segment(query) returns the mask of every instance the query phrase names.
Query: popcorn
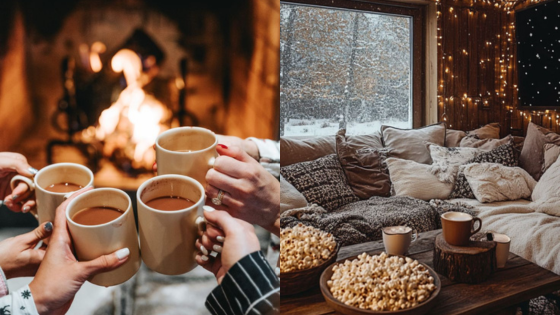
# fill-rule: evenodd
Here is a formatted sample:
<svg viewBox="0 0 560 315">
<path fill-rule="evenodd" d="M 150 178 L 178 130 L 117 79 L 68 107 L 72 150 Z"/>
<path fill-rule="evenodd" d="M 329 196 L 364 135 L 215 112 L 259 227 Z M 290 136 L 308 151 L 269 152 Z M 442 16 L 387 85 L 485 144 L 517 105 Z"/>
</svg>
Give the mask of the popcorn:
<svg viewBox="0 0 560 315">
<path fill-rule="evenodd" d="M 385 253 L 372 256 L 363 253 L 353 260 L 346 260 L 343 264 L 338 264 L 333 267 L 333 275 L 327 282 L 330 291 L 335 298 L 347 305 L 375 311 L 396 311 L 411 308 L 427 300 L 436 289 L 434 279 L 426 268 L 416 260 L 407 257 L 389 256 Z"/>
<path fill-rule="evenodd" d="M 335 250 L 337 245 L 333 236 L 328 233 L 300 223 L 292 228 L 281 229 L 280 269 L 282 273 L 307 269 L 321 265 L 328 259 Z"/>
</svg>

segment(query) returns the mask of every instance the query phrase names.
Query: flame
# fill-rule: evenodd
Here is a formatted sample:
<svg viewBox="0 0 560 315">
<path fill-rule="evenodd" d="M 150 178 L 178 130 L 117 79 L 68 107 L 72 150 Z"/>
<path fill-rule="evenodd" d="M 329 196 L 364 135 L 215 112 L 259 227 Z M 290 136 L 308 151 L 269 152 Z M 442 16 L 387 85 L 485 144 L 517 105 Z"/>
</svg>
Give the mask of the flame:
<svg viewBox="0 0 560 315">
<path fill-rule="evenodd" d="M 142 87 L 148 83 L 142 72 L 142 61 L 135 52 L 127 49 L 122 49 L 112 58 L 111 67 L 116 72 L 123 72 L 127 86 L 120 94 L 118 98 L 108 109 L 104 110 L 100 116 L 98 126 L 95 131 L 95 136 L 98 140 L 105 141 L 104 154 L 111 155 L 114 150 L 120 148 L 133 162 L 133 166 L 150 168 L 155 158 L 152 148 L 158 135 L 169 127 L 164 123 L 170 116 L 169 110 L 155 98 L 144 91 Z"/>
</svg>

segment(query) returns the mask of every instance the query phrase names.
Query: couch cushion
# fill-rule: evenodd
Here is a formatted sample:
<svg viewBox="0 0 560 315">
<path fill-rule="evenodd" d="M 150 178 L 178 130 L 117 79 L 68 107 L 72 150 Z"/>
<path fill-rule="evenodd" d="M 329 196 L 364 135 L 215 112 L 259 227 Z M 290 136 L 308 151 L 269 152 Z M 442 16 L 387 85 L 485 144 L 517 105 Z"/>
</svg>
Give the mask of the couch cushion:
<svg viewBox="0 0 560 315">
<path fill-rule="evenodd" d="M 441 146 L 445 145 L 446 130 L 444 122 L 416 129 L 401 129 L 394 127 L 383 125 L 381 128 L 383 143 L 386 148 L 391 149 L 389 154 L 391 157 L 409 160 L 424 164 L 431 164 L 432 162 L 429 151 L 426 145 L 426 142 L 434 143 Z"/>
<path fill-rule="evenodd" d="M 281 158 L 280 166 L 286 166 L 301 162 L 312 161 L 324 156 L 336 153 L 335 146 L 335 140 L 334 136 L 317 136 L 319 137 L 314 137 L 299 139 L 288 137 L 282 137 L 280 142 Z"/>
<path fill-rule="evenodd" d="M 461 130 L 446 129 L 446 138 L 445 145 L 448 147 L 459 147 L 460 145 L 461 140 L 466 136 L 466 132 Z"/>
<path fill-rule="evenodd" d="M 518 167 L 507 167 L 497 163 L 474 163 L 463 166 L 463 172 L 477 200 L 484 203 L 502 201 L 524 199 L 530 198 L 536 182 L 526 171 Z"/>
<path fill-rule="evenodd" d="M 299 191 L 303 194 L 309 203 L 315 203 L 330 211 L 334 210 L 346 204 L 359 200 L 348 185 L 343 171 L 336 154 L 332 154 L 317 159 L 313 161 L 297 163 L 287 166 L 281 168 L 281 175 Z"/>
<path fill-rule="evenodd" d="M 543 127 L 537 125 L 531 122 L 528 127 L 527 134 L 520 157 L 519 165 L 530 174 L 538 181 L 541 176 L 544 162 L 544 144 L 549 143 L 560 145 L 560 135 L 557 134 Z"/>
<path fill-rule="evenodd" d="M 466 132 L 468 136 L 473 136 L 479 139 L 498 139 L 500 136 L 500 127 L 499 123 L 495 122 L 496 123 L 491 123 L 474 130 Z"/>
<path fill-rule="evenodd" d="M 384 148 L 378 148 L 366 146 L 354 146 L 350 140 L 354 137 L 345 136 L 345 129 L 341 129 L 336 136 L 336 145 L 338 158 L 346 176 L 349 185 L 352 189 L 355 195 L 361 199 L 368 199 L 372 196 L 390 196 L 391 183 L 385 161 L 387 157 L 388 150 Z"/>
<path fill-rule="evenodd" d="M 304 207 L 307 206 L 307 201 L 303 195 L 292 185 L 281 176 L 280 177 L 280 185 L 281 189 L 280 194 L 280 209 L 281 213 L 287 210 Z"/>
<path fill-rule="evenodd" d="M 481 153 L 473 159 L 469 160 L 466 164 L 477 163 L 499 163 L 506 166 L 511 167 L 518 165 L 518 160 L 514 150 L 513 142 L 510 142 L 490 151 Z M 452 192 L 449 196 L 449 198 L 469 198 L 474 199 L 475 197 L 465 176 L 462 170 L 464 165 L 459 167 L 459 171 L 457 174 L 455 185 Z"/>
<path fill-rule="evenodd" d="M 534 203 L 533 208 L 537 211 L 560 217 L 560 159 L 559 157 L 542 176 L 533 190 L 532 199 Z"/>
<path fill-rule="evenodd" d="M 455 181 L 459 166 L 464 164 L 479 154 L 480 150 L 473 148 L 449 147 L 444 147 L 433 144 L 428 145 L 433 162 L 430 169 L 432 174 L 434 174 L 440 181 L 448 183 L 454 183 Z"/>
<path fill-rule="evenodd" d="M 500 146 L 508 143 L 513 141 L 513 136 L 509 135 L 501 139 L 488 138 L 484 139 L 479 139 L 473 136 L 468 136 L 462 139 L 460 145 L 462 147 L 477 148 L 484 151 L 489 151 L 494 149 Z"/>
<path fill-rule="evenodd" d="M 543 148 L 544 152 L 544 161 L 542 171 L 543 175 L 553 163 L 557 160 L 560 155 L 560 145 L 558 145 L 550 143 L 546 143 Z"/>
<path fill-rule="evenodd" d="M 418 163 L 414 161 L 394 158 L 388 158 L 387 163 L 389 170 L 391 180 L 393 184 L 396 196 L 407 196 L 423 200 L 438 199 L 446 199 L 449 195 L 453 187 L 453 183 L 446 183 L 439 181 L 437 177 L 431 173 L 430 165 Z"/>
</svg>

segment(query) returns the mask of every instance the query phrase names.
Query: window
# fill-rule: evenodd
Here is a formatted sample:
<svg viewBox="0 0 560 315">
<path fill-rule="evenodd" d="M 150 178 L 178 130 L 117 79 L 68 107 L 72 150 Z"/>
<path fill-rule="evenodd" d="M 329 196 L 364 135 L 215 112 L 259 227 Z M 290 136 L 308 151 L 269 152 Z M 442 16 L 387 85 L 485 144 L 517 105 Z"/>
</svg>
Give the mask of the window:
<svg viewBox="0 0 560 315">
<path fill-rule="evenodd" d="M 281 136 L 305 136 L 334 135 L 339 128 L 347 128 L 347 134 L 366 134 L 379 130 L 381 123 L 403 128 L 410 128 L 422 125 L 424 52 L 423 45 L 423 9 L 412 5 L 392 6 L 346 0 L 301 0 L 281 3 L 281 64 L 280 76 Z M 324 6 L 309 5 L 315 3 L 325 2 Z"/>
</svg>

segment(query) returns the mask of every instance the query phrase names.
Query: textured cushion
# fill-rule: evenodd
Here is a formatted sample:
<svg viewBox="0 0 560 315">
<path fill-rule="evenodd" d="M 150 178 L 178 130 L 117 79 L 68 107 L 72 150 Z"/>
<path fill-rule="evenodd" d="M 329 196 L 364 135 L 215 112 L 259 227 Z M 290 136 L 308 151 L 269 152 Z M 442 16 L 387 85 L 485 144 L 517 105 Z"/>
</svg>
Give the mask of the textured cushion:
<svg viewBox="0 0 560 315">
<path fill-rule="evenodd" d="M 533 191 L 532 196 L 533 203 L 532 206 L 537 212 L 541 212 L 556 216 L 560 216 L 560 159 L 559 157 L 542 176 L 536 185 Z"/>
<path fill-rule="evenodd" d="M 474 130 L 470 131 L 467 132 L 467 135 L 476 137 L 479 139 L 487 139 L 489 138 L 494 139 L 498 139 L 500 136 L 500 127 L 499 123 L 495 122 L 497 123 L 491 123 Z"/>
<path fill-rule="evenodd" d="M 354 145 L 348 140 L 350 137 L 345 136 L 345 129 L 340 129 L 336 137 L 337 151 L 338 157 L 347 179 L 349 185 L 352 189 L 355 195 L 361 199 L 368 199 L 373 196 L 390 196 L 391 183 L 385 162 L 388 150 L 383 148 L 365 147 L 364 146 L 358 147 Z"/>
<path fill-rule="evenodd" d="M 461 130 L 446 129 L 446 138 L 445 145 L 448 147 L 459 147 L 460 145 L 461 140 L 466 136 L 466 132 Z"/>
<path fill-rule="evenodd" d="M 321 136 L 317 137 L 313 137 L 302 139 L 298 139 L 287 137 L 283 137 L 280 142 L 281 154 L 281 166 L 286 166 L 307 161 L 312 161 L 318 158 L 335 153 L 336 153 L 334 136 Z"/>
<path fill-rule="evenodd" d="M 307 202 L 304 196 L 292 185 L 288 182 L 280 175 L 280 185 L 281 189 L 280 196 L 280 209 L 281 213 L 287 210 L 304 207 L 307 206 Z"/>
<path fill-rule="evenodd" d="M 386 161 L 389 169 L 390 177 L 394 187 L 396 196 L 407 196 L 423 200 L 438 199 L 446 199 L 451 192 L 453 184 L 446 183 L 439 181 L 437 177 L 431 173 L 429 165 L 418 163 L 414 161 L 394 158 L 388 158 Z"/>
<path fill-rule="evenodd" d="M 544 152 L 544 161 L 542 171 L 543 175 L 549 167 L 557 160 L 560 155 L 560 145 L 553 144 L 551 143 L 546 143 L 543 148 Z"/>
<path fill-rule="evenodd" d="M 430 168 L 432 174 L 436 176 L 440 181 L 448 183 L 454 183 L 458 170 L 459 166 L 474 158 L 480 151 L 475 148 L 445 147 L 440 146 L 433 144 L 429 144 L 430 154 L 433 162 Z"/>
<path fill-rule="evenodd" d="M 483 151 L 489 151 L 494 149 L 500 146 L 508 143 L 513 141 L 513 136 L 509 135 L 501 139 L 488 138 L 484 139 L 479 139 L 473 136 L 468 136 L 462 139 L 460 145 L 462 147 L 478 148 Z"/>
<path fill-rule="evenodd" d="M 446 131 L 445 124 L 440 123 L 416 129 L 401 129 L 389 126 L 381 126 L 383 143 L 386 148 L 390 149 L 389 156 L 396 158 L 411 160 L 420 163 L 427 164 L 431 164 L 432 160 L 430 154 L 425 142 L 433 143 L 444 147 Z"/>
<path fill-rule="evenodd" d="M 281 175 L 299 191 L 303 194 L 309 203 L 316 203 L 329 211 L 334 210 L 346 204 L 360 200 L 354 194 L 346 182 L 345 176 L 336 154 L 332 154 L 312 161 L 298 163 L 281 168 Z"/>
<path fill-rule="evenodd" d="M 541 176 L 544 162 L 544 144 L 549 143 L 560 145 L 560 135 L 557 134 L 545 128 L 539 126 L 533 123 L 529 123 L 526 137 L 519 161 L 520 166 L 533 176 L 534 179 L 538 181 Z"/>
<path fill-rule="evenodd" d="M 473 163 L 464 165 L 463 172 L 477 200 L 483 203 L 523 199 L 530 198 L 536 182 L 526 171 L 519 167 L 507 167 L 497 163 Z"/>
<path fill-rule="evenodd" d="M 510 142 L 490 151 L 481 153 L 477 156 L 467 162 L 467 164 L 476 163 L 499 163 L 505 166 L 513 167 L 518 165 L 518 161 L 517 156 L 514 151 L 514 146 L 512 142 Z M 469 198 L 474 199 L 475 197 L 469 184 L 462 170 L 464 165 L 459 167 L 453 192 L 449 196 L 450 199 L 455 198 Z"/>
</svg>

